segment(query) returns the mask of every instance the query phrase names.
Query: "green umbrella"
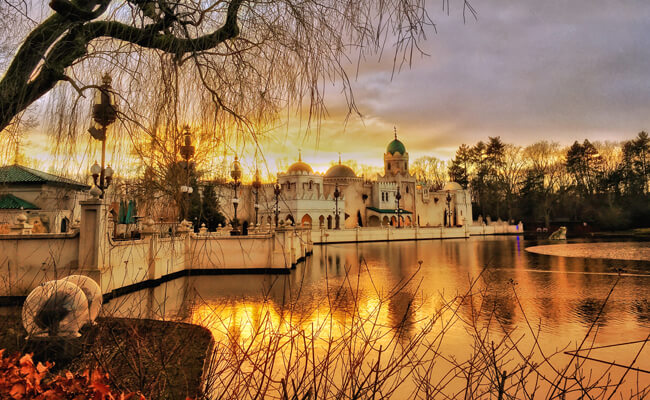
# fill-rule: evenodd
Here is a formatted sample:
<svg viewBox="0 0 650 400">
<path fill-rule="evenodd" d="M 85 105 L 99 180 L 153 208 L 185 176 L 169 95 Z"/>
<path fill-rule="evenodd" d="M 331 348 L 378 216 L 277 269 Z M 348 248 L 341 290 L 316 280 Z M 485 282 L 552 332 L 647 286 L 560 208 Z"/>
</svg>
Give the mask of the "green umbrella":
<svg viewBox="0 0 650 400">
<path fill-rule="evenodd" d="M 118 217 L 118 222 L 119 224 L 123 224 L 125 223 L 126 213 L 126 204 L 124 200 L 121 200 L 120 203 Z"/>
<path fill-rule="evenodd" d="M 135 214 L 135 204 L 134 200 L 129 200 L 125 218 L 125 223 L 130 224 L 134 223 L 133 218 Z"/>
<path fill-rule="evenodd" d="M 132 223 L 136 223 L 136 219 L 135 218 L 137 215 L 137 203 L 135 199 L 133 200 L 132 201 L 132 208 L 131 221 Z"/>
</svg>

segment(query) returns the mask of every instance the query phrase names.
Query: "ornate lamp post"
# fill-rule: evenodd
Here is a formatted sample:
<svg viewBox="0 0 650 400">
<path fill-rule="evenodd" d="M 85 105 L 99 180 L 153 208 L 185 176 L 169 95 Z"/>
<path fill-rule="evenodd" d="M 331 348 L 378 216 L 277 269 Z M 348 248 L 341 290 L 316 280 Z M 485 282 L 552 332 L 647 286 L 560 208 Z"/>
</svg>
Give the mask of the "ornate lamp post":
<svg viewBox="0 0 650 400">
<path fill-rule="evenodd" d="M 252 187 L 256 190 L 254 191 L 255 197 L 254 207 L 255 211 L 255 223 L 257 226 L 258 222 L 258 214 L 260 206 L 259 203 L 259 189 L 260 189 L 262 185 L 260 176 L 259 171 L 260 170 L 256 169 L 254 180 L 252 184 Z"/>
<path fill-rule="evenodd" d="M 397 216 L 398 228 L 401 228 L 401 224 L 400 213 L 401 212 L 400 205 L 400 201 L 402 197 L 400 191 L 400 189 L 399 184 L 398 184 L 396 196 L 396 203 L 397 207 L 396 210 Z"/>
<path fill-rule="evenodd" d="M 274 209 L 275 217 L 275 224 L 276 228 L 278 227 L 279 223 L 279 197 L 281 193 L 281 187 L 279 183 L 276 183 L 274 187 L 275 203 L 275 211 Z"/>
<path fill-rule="evenodd" d="M 337 183 L 335 187 L 334 195 L 335 201 L 335 229 L 340 229 L 340 215 L 338 205 L 338 201 L 341 194 L 339 190 L 338 183 Z"/>
<path fill-rule="evenodd" d="M 186 184 L 181 186 L 181 193 L 187 193 L 186 198 L 186 205 L 185 209 L 184 218 L 186 221 L 189 217 L 190 197 L 194 189 L 190 186 L 190 170 L 191 166 L 190 159 L 194 156 L 195 152 L 195 146 L 192 145 L 192 140 L 189 126 L 185 125 L 183 129 L 184 133 L 184 145 L 180 147 L 180 154 L 184 161 L 184 165 L 186 168 Z"/>
<path fill-rule="evenodd" d="M 446 199 L 447 205 L 447 226 L 451 227 L 452 226 L 451 217 L 451 212 L 450 203 L 451 205 L 452 198 L 449 191 L 447 191 Z"/>
<path fill-rule="evenodd" d="M 238 188 L 241 183 L 240 180 L 242 175 L 241 166 L 238 160 L 238 156 L 235 156 L 235 159 L 231 166 L 231 169 L 230 173 L 233 180 L 232 184 L 234 192 L 234 196 L 232 201 L 234 209 L 234 217 L 232 221 L 232 228 L 231 235 L 235 236 L 241 234 L 238 228 L 239 222 L 237 216 L 237 210 L 239 202 L 237 191 Z"/>
<path fill-rule="evenodd" d="M 101 191 L 99 198 L 104 198 L 105 191 L 110 185 L 112 179 L 113 171 L 109 166 L 105 168 L 106 136 L 107 127 L 116 121 L 117 109 L 115 103 L 115 99 L 111 84 L 112 79 L 109 74 L 105 74 L 102 79 L 102 84 L 96 92 L 92 112 L 92 116 L 95 124 L 87 130 L 93 138 L 102 142 L 101 159 L 101 166 L 95 162 L 90 171 L 93 177 L 94 183 Z"/>
</svg>

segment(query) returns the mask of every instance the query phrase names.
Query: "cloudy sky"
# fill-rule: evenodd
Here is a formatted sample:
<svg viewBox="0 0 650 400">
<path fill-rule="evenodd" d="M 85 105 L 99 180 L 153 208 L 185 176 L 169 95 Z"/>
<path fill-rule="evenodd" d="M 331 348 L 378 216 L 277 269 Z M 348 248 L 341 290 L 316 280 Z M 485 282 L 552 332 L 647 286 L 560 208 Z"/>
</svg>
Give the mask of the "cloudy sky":
<svg viewBox="0 0 650 400">
<path fill-rule="evenodd" d="M 422 46 L 428 56 L 415 57 L 412 65 L 391 78 L 393 66 L 389 48 L 384 59 L 370 58 L 361 65 L 359 75 L 353 82 L 356 101 L 363 118 L 353 118 L 345 124 L 346 107 L 337 87 L 329 87 L 326 98 L 330 116 L 321 123 L 320 134 L 306 134 L 296 119 L 281 127 L 262 145 L 270 172 L 296 159 L 301 148 L 304 161 L 310 162 L 317 171 L 325 171 L 341 151 L 343 159 L 381 167 L 383 153 L 395 126 L 412 159 L 426 155 L 449 159 L 461 143 L 473 144 L 490 136 L 500 136 L 505 142 L 526 145 L 542 139 L 568 144 L 582 139 L 619 141 L 632 138 L 638 131 L 650 129 L 650 3 L 646 0 L 475 0 L 471 2 L 478 14 L 476 21 L 469 17 L 464 24 L 460 0 L 451 0 L 451 14 L 442 11 L 442 0 L 429 0 L 430 15 L 436 24 L 437 32 L 430 30 Z M 32 154 L 46 161 L 50 156 L 46 140 L 31 140 Z M 242 159 L 251 161 L 253 151 L 240 150 Z"/>
<path fill-rule="evenodd" d="M 311 135 L 305 140 L 298 139 L 299 129 L 292 127 L 265 146 L 270 159 L 297 156 L 297 147 L 303 148 L 303 157 L 322 171 L 340 150 L 344 158 L 381 166 L 383 152 L 395 125 L 412 159 L 427 154 L 449 159 L 461 143 L 472 144 L 489 136 L 501 136 L 504 141 L 524 145 L 543 139 L 568 144 L 576 140 L 623 140 L 631 138 L 642 129 L 650 129 L 650 4 L 643 0 L 526 0 L 522 1 L 502 0 L 484 1 L 474 0 L 472 4 L 478 13 L 478 20 L 469 19 L 464 24 L 458 3 L 449 16 L 442 12 L 440 1 L 431 1 L 431 15 L 437 26 L 437 33 L 431 33 L 423 47 L 430 56 L 416 58 L 410 69 L 404 69 L 391 80 L 392 63 L 373 59 L 362 65 L 361 73 L 354 83 L 358 107 L 364 115 L 363 121 L 353 120 L 344 126 L 344 116 L 333 87 L 329 98 L 331 117 L 323 123 L 320 136 Z"/>
</svg>

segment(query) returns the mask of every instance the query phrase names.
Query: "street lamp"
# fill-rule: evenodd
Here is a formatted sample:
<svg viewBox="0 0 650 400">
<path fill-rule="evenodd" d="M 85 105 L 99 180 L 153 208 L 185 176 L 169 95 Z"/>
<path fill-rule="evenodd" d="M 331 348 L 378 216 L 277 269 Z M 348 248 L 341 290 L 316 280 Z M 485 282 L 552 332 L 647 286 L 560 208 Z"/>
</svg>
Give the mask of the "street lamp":
<svg viewBox="0 0 650 400">
<path fill-rule="evenodd" d="M 232 228 L 231 235 L 235 236 L 240 234 L 238 227 L 239 224 L 237 216 L 237 210 L 239 202 L 237 191 L 238 186 L 242 183 L 240 181 L 242 174 L 241 166 L 236 155 L 235 159 L 231 166 L 230 174 L 233 180 L 232 184 L 234 192 L 234 197 L 232 201 L 234 209 L 234 217 L 232 221 Z"/>
<path fill-rule="evenodd" d="M 90 171 L 93 177 L 94 183 L 101 191 L 99 198 L 104 198 L 104 193 L 111 183 L 113 171 L 109 166 L 105 168 L 106 136 L 107 127 L 116 121 L 117 111 L 114 94 L 111 85 L 112 80 L 109 74 L 105 74 L 102 79 L 102 84 L 96 92 L 92 112 L 92 117 L 95 123 L 87 130 L 93 138 L 102 142 L 101 159 L 101 166 L 95 162 Z"/>
<path fill-rule="evenodd" d="M 451 210 L 450 206 L 452 199 L 452 198 L 449 191 L 447 191 L 446 199 L 447 205 L 447 224 L 450 228 L 452 226 L 451 219 Z"/>
<path fill-rule="evenodd" d="M 259 189 L 260 189 L 262 185 L 260 176 L 259 171 L 260 170 L 256 169 L 254 180 L 252 184 L 252 187 L 256 190 L 254 191 L 255 195 L 255 200 L 254 204 L 255 214 L 255 222 L 256 226 L 258 224 L 258 220 L 259 202 Z"/>
<path fill-rule="evenodd" d="M 396 207 L 397 216 L 398 228 L 401 228 L 400 211 L 400 201 L 402 197 L 400 191 L 399 183 L 397 187 L 397 192 L 395 197 L 396 199 L 397 209 Z"/>
<path fill-rule="evenodd" d="M 275 217 L 275 224 L 276 228 L 278 227 L 279 223 L 279 197 L 281 193 L 281 187 L 279 183 L 276 183 L 274 187 L 275 203 L 275 211 L 274 209 Z"/>
<path fill-rule="evenodd" d="M 341 194 L 339 190 L 338 183 L 336 183 L 334 194 L 335 202 L 335 229 L 340 229 L 340 220 L 338 204 L 338 200 Z"/>
<path fill-rule="evenodd" d="M 183 134 L 184 144 L 180 148 L 180 152 L 181 156 L 184 160 L 184 165 L 186 168 L 186 185 L 181 186 L 181 193 L 187 193 L 186 198 L 186 205 L 185 209 L 184 218 L 186 221 L 189 217 L 190 197 L 194 189 L 190 186 L 190 170 L 191 166 L 190 159 L 194 157 L 195 151 L 195 146 L 192 145 L 192 140 L 189 126 L 185 125 L 183 128 Z"/>
</svg>

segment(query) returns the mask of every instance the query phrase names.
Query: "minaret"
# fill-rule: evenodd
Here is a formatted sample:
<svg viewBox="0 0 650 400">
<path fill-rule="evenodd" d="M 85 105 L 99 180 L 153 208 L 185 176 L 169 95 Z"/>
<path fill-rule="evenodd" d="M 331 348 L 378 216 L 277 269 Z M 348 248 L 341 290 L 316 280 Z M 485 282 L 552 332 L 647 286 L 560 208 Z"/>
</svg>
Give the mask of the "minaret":
<svg viewBox="0 0 650 400">
<path fill-rule="evenodd" d="M 394 176 L 400 174 L 408 175 L 408 162 L 409 158 L 404 145 L 397 137 L 397 131 L 395 126 L 394 129 L 394 140 L 388 144 L 384 157 L 385 167 L 384 176 Z"/>
</svg>

